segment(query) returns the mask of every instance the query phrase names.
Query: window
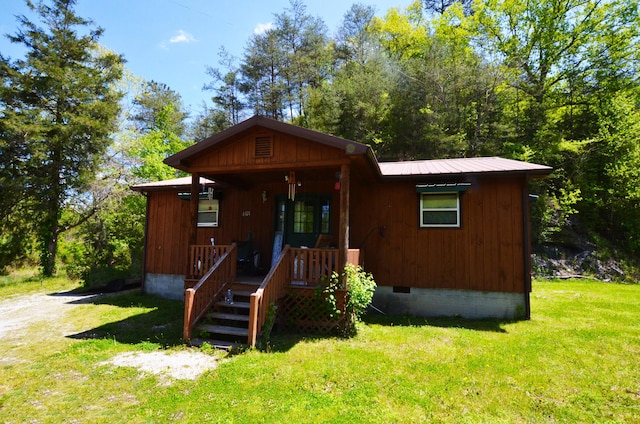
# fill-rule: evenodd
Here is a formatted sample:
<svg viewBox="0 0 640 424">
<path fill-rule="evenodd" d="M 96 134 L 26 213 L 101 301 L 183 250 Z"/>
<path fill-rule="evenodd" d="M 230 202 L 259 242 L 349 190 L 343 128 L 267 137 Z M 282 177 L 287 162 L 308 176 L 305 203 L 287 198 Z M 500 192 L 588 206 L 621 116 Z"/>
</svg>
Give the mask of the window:
<svg viewBox="0 0 640 424">
<path fill-rule="evenodd" d="M 421 193 L 420 200 L 420 227 L 460 227 L 460 205 L 458 192 L 448 193 Z"/>
<path fill-rule="evenodd" d="M 219 199 L 210 199 L 206 198 L 199 200 L 198 209 L 198 227 L 218 227 L 219 221 Z"/>
<path fill-rule="evenodd" d="M 296 201 L 294 206 L 293 229 L 294 233 L 314 233 L 314 210 L 315 202 L 309 201 Z"/>
</svg>

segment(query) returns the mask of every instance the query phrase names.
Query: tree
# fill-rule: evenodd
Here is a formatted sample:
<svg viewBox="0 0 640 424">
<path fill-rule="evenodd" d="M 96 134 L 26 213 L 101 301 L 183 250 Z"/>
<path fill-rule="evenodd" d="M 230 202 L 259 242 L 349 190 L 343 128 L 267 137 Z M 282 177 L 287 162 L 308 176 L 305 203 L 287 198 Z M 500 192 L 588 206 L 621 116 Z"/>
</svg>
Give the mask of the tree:
<svg viewBox="0 0 640 424">
<path fill-rule="evenodd" d="M 306 13 L 306 8 L 301 1 L 291 0 L 290 8 L 283 13 L 275 15 L 275 26 L 262 33 L 253 35 L 249 42 L 240 67 L 242 78 L 240 86 L 242 92 L 246 97 L 247 106 L 253 109 L 253 113 L 267 116 L 278 120 L 291 119 L 302 115 L 309 89 L 320 86 L 324 80 L 329 70 L 330 56 L 327 46 L 326 27 L 321 19 L 312 17 Z M 227 103 L 232 97 L 226 95 Z"/>
<path fill-rule="evenodd" d="M 242 77 L 241 90 L 246 97 L 248 106 L 252 108 L 254 114 L 267 116 L 276 119 L 283 120 L 283 111 L 285 107 L 285 96 L 286 90 L 280 74 L 284 61 L 283 54 L 276 31 L 270 29 L 261 34 L 254 34 L 248 45 L 241 68 Z"/>
<path fill-rule="evenodd" d="M 335 43 L 335 47 L 337 58 L 340 62 L 347 63 L 353 61 L 360 64 L 364 64 L 374 43 L 371 38 L 371 33 L 367 30 L 375 15 L 375 8 L 372 6 L 368 6 L 357 3 L 352 5 L 343 17 L 342 23 L 338 29 Z"/>
<path fill-rule="evenodd" d="M 23 256 L 24 256 L 29 239 L 27 235 L 31 232 L 31 227 L 25 217 L 30 215 L 25 211 L 27 204 L 25 193 L 27 182 L 25 171 L 22 166 L 22 159 L 26 157 L 25 145 L 21 142 L 19 134 L 16 134 L 10 126 L 12 119 L 10 110 L 3 108 L 0 111 L 0 275 L 4 273 L 7 267 Z M 0 84 L 0 90 L 6 90 L 9 86 Z M 0 92 L 0 98 L 3 98 L 5 93 Z"/>
<path fill-rule="evenodd" d="M 519 95 L 514 104 L 518 111 L 514 114 L 520 143 L 532 145 L 539 151 L 551 150 L 553 144 L 562 139 L 554 129 L 548 132 L 549 113 L 563 107 L 580 106 L 589 97 L 593 96 L 593 89 L 600 90 L 604 75 L 618 76 L 634 72 L 632 59 L 637 55 L 638 27 L 638 5 L 636 1 L 556 0 L 491 0 L 479 3 L 473 18 L 477 26 L 479 44 L 485 48 L 487 57 L 499 57 L 508 69 L 512 85 Z"/>
<path fill-rule="evenodd" d="M 456 4 L 460 4 L 463 8 L 465 15 L 471 15 L 473 12 L 473 0 L 423 0 L 424 6 L 426 11 L 436 13 L 441 15 L 445 13 L 448 8 Z"/>
<path fill-rule="evenodd" d="M 326 26 L 320 18 L 314 18 L 306 13 L 306 7 L 301 0 L 290 0 L 290 7 L 282 13 L 275 15 L 276 32 L 280 45 L 283 50 L 283 64 L 280 74 L 283 80 L 286 93 L 286 106 L 288 110 L 286 114 L 291 119 L 304 113 L 303 108 L 307 94 L 305 89 L 319 86 L 324 79 L 328 70 L 329 56 L 326 47 Z"/>
<path fill-rule="evenodd" d="M 184 106 L 180 95 L 165 84 L 154 81 L 150 81 L 145 84 L 142 92 L 137 95 L 133 102 L 135 111 L 131 119 L 142 132 L 147 132 L 158 126 L 156 120 L 160 115 L 161 111 L 169 104 L 173 105 L 170 115 L 164 114 L 163 117 L 172 127 L 174 132 L 180 137 L 185 136 L 186 126 L 185 122 L 189 114 L 184 110 Z"/>
<path fill-rule="evenodd" d="M 131 151 L 131 155 L 138 160 L 138 165 L 134 168 L 133 173 L 135 176 L 145 181 L 156 181 L 170 179 L 176 177 L 176 170 L 163 163 L 163 160 L 167 157 L 184 149 L 192 143 L 181 139 L 178 135 L 178 131 L 181 123 L 176 123 L 171 119 L 175 114 L 175 108 L 171 102 L 160 109 L 153 118 L 154 126 L 145 134 L 140 137 Z"/>
<path fill-rule="evenodd" d="M 110 142 L 109 136 L 115 127 L 121 94 L 112 89 L 111 84 L 119 79 L 122 73 L 123 57 L 109 52 L 97 53 L 98 40 L 104 31 L 93 27 L 93 22 L 75 15 L 74 10 L 75 0 L 53 0 L 51 5 L 27 1 L 28 7 L 38 15 L 42 28 L 24 16 L 17 18 L 20 28 L 16 34 L 8 37 L 12 42 L 24 45 L 27 51 L 25 60 L 13 60 L 1 56 L 2 106 L 5 117 L 10 120 L 11 133 L 21 136 L 20 142 L 25 144 L 20 166 L 28 177 L 27 195 L 32 201 L 30 207 L 38 228 L 37 238 L 40 250 L 42 271 L 47 276 L 54 274 L 59 234 L 83 222 L 95 210 L 83 211 L 83 215 L 73 215 L 63 220 L 62 211 L 69 200 L 80 195 L 95 177 L 96 171 Z"/>
<path fill-rule="evenodd" d="M 229 53 L 226 49 L 221 48 L 219 52 L 219 63 L 227 71 L 211 67 L 207 67 L 207 74 L 214 79 L 202 89 L 214 92 L 213 101 L 220 109 L 226 115 L 225 119 L 234 125 L 240 122 L 245 105 L 241 97 L 241 70 L 236 64 L 236 58 Z M 206 111 L 204 115 L 209 115 Z"/>
<path fill-rule="evenodd" d="M 203 109 L 199 114 L 195 116 L 190 128 L 190 136 L 195 142 L 199 142 L 233 125 L 233 123 L 228 120 L 228 114 L 224 111 L 217 108 L 209 108 L 205 105 L 203 105 Z"/>
</svg>

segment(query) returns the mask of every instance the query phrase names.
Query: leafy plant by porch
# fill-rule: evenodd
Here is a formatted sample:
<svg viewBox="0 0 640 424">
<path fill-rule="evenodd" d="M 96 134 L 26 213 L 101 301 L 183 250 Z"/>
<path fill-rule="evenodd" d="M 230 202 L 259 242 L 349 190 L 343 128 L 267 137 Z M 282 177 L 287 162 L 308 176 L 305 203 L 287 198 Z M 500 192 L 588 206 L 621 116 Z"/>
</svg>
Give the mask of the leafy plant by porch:
<svg viewBox="0 0 640 424">
<path fill-rule="evenodd" d="M 223 359 L 218 367 L 195 380 L 174 380 L 167 385 L 158 376 L 142 374 L 135 368 L 116 368 L 103 363 L 124 352 L 184 351 L 181 338 L 182 303 L 131 293 L 78 305 L 59 320 L 36 323 L 18 330 L 24 333 L 23 344 L 0 338 L 0 422 L 261 422 L 505 422 L 634 422 L 640 414 L 640 370 L 637 359 L 640 348 L 640 286 L 577 281 L 533 281 L 532 321 L 468 320 L 454 318 L 430 319 L 365 315 L 355 338 L 299 338 L 288 336 L 272 336 L 270 354 L 255 349 Z M 48 293 L 62 289 L 61 279 L 4 285 L 5 277 L 0 277 L 0 303 L 24 290 Z M 69 331 L 75 337 L 63 337 L 61 329 Z"/>
<path fill-rule="evenodd" d="M 376 286 L 376 284 L 371 273 L 366 273 L 361 266 L 357 266 L 353 264 L 347 264 L 342 275 L 333 272 L 327 284 L 316 289 L 316 301 L 324 302 L 327 318 L 341 321 L 340 331 L 343 336 L 352 336 L 356 334 L 357 330 L 357 324 L 360 320 L 372 301 Z M 338 291 L 345 286 L 347 287 L 346 299 L 344 310 L 338 306 Z M 344 317 L 340 316 L 344 313 Z"/>
</svg>

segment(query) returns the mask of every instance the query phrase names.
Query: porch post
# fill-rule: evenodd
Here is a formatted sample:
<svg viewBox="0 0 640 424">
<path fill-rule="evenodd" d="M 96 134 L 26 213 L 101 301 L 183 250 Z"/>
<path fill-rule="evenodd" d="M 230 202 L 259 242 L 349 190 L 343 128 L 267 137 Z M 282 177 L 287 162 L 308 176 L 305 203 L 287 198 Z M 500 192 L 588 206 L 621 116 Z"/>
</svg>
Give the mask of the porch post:
<svg viewBox="0 0 640 424">
<path fill-rule="evenodd" d="M 340 184 L 340 205 L 339 226 L 339 270 L 342 271 L 347 263 L 349 244 L 349 228 L 350 176 L 350 165 L 348 164 L 341 165 Z"/>
<path fill-rule="evenodd" d="M 200 174 L 195 172 L 192 176 L 191 189 L 190 194 L 189 223 L 190 223 L 189 227 L 188 246 L 195 245 L 197 242 L 197 227 L 198 213 L 199 193 L 200 189 L 199 184 Z"/>
</svg>

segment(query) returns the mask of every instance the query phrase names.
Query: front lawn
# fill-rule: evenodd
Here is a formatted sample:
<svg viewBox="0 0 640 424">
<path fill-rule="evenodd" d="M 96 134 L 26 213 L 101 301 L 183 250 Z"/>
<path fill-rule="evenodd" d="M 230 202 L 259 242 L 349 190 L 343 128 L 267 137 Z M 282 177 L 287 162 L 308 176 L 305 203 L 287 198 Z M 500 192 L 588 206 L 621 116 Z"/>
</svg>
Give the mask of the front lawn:
<svg viewBox="0 0 640 424">
<path fill-rule="evenodd" d="M 181 343 L 182 304 L 131 293 L 81 304 L 64 314 L 62 321 L 40 323 L 23 329 L 33 337 L 0 339 L 0 422 L 248 422 L 414 423 L 419 422 L 638 422 L 640 406 L 640 285 L 623 285 L 581 281 L 534 282 L 531 321 L 507 322 L 498 320 L 426 319 L 369 315 L 354 339 L 314 338 L 275 335 L 269 353 L 253 350 L 223 358 L 216 370 L 208 371 L 196 380 L 174 380 L 169 384 L 158 376 L 142 374 L 135 368 L 117 368 L 103 363 L 121 352 L 163 349 L 175 351 L 186 349 Z M 6 299 L 7 287 L 0 294 Z"/>
</svg>

